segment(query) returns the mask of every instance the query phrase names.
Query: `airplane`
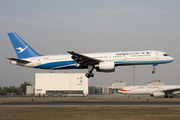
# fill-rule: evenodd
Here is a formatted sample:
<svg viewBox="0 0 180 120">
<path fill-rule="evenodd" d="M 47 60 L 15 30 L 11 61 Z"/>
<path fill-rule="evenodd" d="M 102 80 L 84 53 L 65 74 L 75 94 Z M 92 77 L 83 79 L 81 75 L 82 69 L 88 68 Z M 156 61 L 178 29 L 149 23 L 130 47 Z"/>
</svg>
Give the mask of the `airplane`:
<svg viewBox="0 0 180 120">
<path fill-rule="evenodd" d="M 94 77 L 94 74 L 91 72 L 95 69 L 100 72 L 113 72 L 115 71 L 115 67 L 119 66 L 140 65 L 153 65 L 153 69 L 152 73 L 155 74 L 155 68 L 158 64 L 162 64 L 169 63 L 174 61 L 174 59 L 164 52 L 151 50 L 141 51 L 116 52 L 100 53 L 93 53 L 83 54 L 77 53 L 73 51 L 66 51 L 70 54 L 58 55 L 48 55 L 44 56 L 38 53 L 22 39 L 14 32 L 12 33 L 8 33 L 8 35 L 10 39 L 18 58 L 6 58 L 10 60 L 11 60 L 10 63 L 16 65 L 27 67 L 42 69 L 58 70 L 63 69 L 88 69 L 88 73 L 84 74 L 87 78 Z"/>
<path fill-rule="evenodd" d="M 172 95 L 180 92 L 177 91 L 180 91 L 180 85 L 154 85 L 150 86 L 129 86 L 123 87 L 117 91 L 122 94 L 127 94 L 129 98 L 129 95 L 150 95 L 152 97 L 162 97 L 169 98 L 173 97 Z"/>
</svg>

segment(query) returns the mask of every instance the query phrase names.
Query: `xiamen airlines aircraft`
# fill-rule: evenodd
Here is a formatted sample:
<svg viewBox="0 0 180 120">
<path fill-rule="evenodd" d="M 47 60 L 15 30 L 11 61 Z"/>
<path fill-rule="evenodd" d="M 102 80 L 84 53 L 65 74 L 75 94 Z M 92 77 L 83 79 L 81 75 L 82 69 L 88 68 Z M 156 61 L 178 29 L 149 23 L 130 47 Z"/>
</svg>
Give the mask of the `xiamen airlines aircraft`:
<svg viewBox="0 0 180 120">
<path fill-rule="evenodd" d="M 149 95 L 153 97 L 172 97 L 173 94 L 177 93 L 177 91 L 180 91 L 180 85 L 155 85 L 151 86 L 127 86 L 120 89 L 117 91 L 123 94 L 127 94 L 128 96 L 131 95 Z"/>
<path fill-rule="evenodd" d="M 8 35 L 11 41 L 18 58 L 7 58 L 12 61 L 9 63 L 13 64 L 28 67 L 42 69 L 49 69 L 53 70 L 66 69 L 84 69 L 84 68 L 88 69 L 88 73 L 85 74 L 86 77 L 92 77 L 95 75 L 91 72 L 95 69 L 100 72 L 114 72 L 116 66 L 140 65 L 153 65 L 153 69 L 152 73 L 154 74 L 155 72 L 155 68 L 158 64 L 162 64 L 169 63 L 174 61 L 175 60 L 166 53 L 159 51 L 153 51 L 149 50 L 145 51 L 139 51 L 119 52 L 98 53 L 80 54 L 73 51 L 66 51 L 70 54 L 60 55 L 50 55 L 44 56 L 39 54 L 22 39 L 15 33 L 8 33 Z"/>
</svg>

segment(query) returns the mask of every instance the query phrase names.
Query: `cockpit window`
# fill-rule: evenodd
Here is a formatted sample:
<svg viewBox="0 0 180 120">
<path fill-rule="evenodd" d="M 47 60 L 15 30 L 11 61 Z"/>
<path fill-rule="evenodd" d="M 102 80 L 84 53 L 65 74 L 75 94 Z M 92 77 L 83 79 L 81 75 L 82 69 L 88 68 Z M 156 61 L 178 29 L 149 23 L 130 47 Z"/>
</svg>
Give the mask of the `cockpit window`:
<svg viewBox="0 0 180 120">
<path fill-rule="evenodd" d="M 164 56 L 170 56 L 168 54 L 164 54 Z"/>
</svg>

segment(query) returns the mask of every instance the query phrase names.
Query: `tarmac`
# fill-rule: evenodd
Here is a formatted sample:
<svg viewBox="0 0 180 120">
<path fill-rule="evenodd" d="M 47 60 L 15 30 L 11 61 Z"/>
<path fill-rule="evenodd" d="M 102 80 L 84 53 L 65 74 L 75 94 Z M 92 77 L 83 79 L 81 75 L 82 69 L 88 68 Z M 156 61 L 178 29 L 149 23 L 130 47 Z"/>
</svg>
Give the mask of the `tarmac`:
<svg viewBox="0 0 180 120">
<path fill-rule="evenodd" d="M 167 106 L 180 107 L 180 102 L 132 102 L 134 101 L 128 102 L 123 102 L 125 101 L 121 102 L 107 101 L 95 101 L 91 102 L 87 101 L 88 102 L 84 101 L 82 102 L 74 101 L 59 101 L 57 102 L 5 102 L 0 103 L 0 107 L 3 106 L 19 106 L 17 107 L 22 106 Z"/>
<path fill-rule="evenodd" d="M 132 98 L 129 99 L 133 99 L 138 100 L 136 99 L 146 98 L 140 101 L 129 101 L 128 102 L 129 98 L 126 97 L 128 96 L 119 95 L 121 96 L 113 95 L 103 95 L 95 96 L 91 95 L 93 96 L 88 96 L 92 99 L 94 98 L 99 100 L 89 101 L 85 99 L 87 98 L 81 98 L 85 100 L 81 101 L 77 101 L 79 100 L 74 101 L 72 100 L 77 98 L 56 98 L 57 100 L 60 99 L 71 99 L 71 101 L 67 100 L 59 101 L 54 101 L 40 102 L 35 100 L 40 99 L 44 99 L 48 100 L 49 99 L 53 99 L 51 98 L 15 98 L 0 98 L 0 103 L 0 107 L 4 106 L 9 107 L 22 107 L 33 106 L 31 107 L 38 106 L 52 107 L 69 106 L 149 106 L 147 107 L 154 106 L 167 106 L 176 107 L 180 107 L 180 102 L 179 100 L 175 101 L 171 100 L 171 98 L 167 99 L 167 101 L 163 101 L 162 102 L 163 98 L 159 101 L 153 101 L 153 99 L 156 99 L 148 96 L 129 96 Z M 33 99 L 37 99 L 27 102 L 15 102 L 17 101 L 11 102 L 7 102 L 5 101 L 9 99 L 28 99 L 29 100 Z M 119 101 L 112 101 L 113 98 L 117 99 L 118 97 Z M 7 99 L 2 102 L 2 100 L 1 99 Z M 111 98 L 112 99 L 107 99 L 107 98 Z M 103 100 L 106 99 L 105 101 Z M 123 102 L 122 100 L 123 98 Z M 127 102 L 126 100 L 127 99 Z"/>
</svg>

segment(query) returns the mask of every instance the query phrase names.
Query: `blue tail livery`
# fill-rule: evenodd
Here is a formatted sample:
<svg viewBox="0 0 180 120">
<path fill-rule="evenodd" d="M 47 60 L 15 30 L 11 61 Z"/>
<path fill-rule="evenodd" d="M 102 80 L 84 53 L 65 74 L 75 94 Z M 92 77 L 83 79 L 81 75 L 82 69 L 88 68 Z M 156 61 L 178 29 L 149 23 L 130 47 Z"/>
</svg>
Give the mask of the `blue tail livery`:
<svg viewBox="0 0 180 120">
<path fill-rule="evenodd" d="M 39 54 L 33 49 L 22 39 L 15 33 L 8 33 L 8 35 L 11 41 L 15 51 L 19 59 L 21 59 L 33 57 L 42 56 Z"/>
</svg>

